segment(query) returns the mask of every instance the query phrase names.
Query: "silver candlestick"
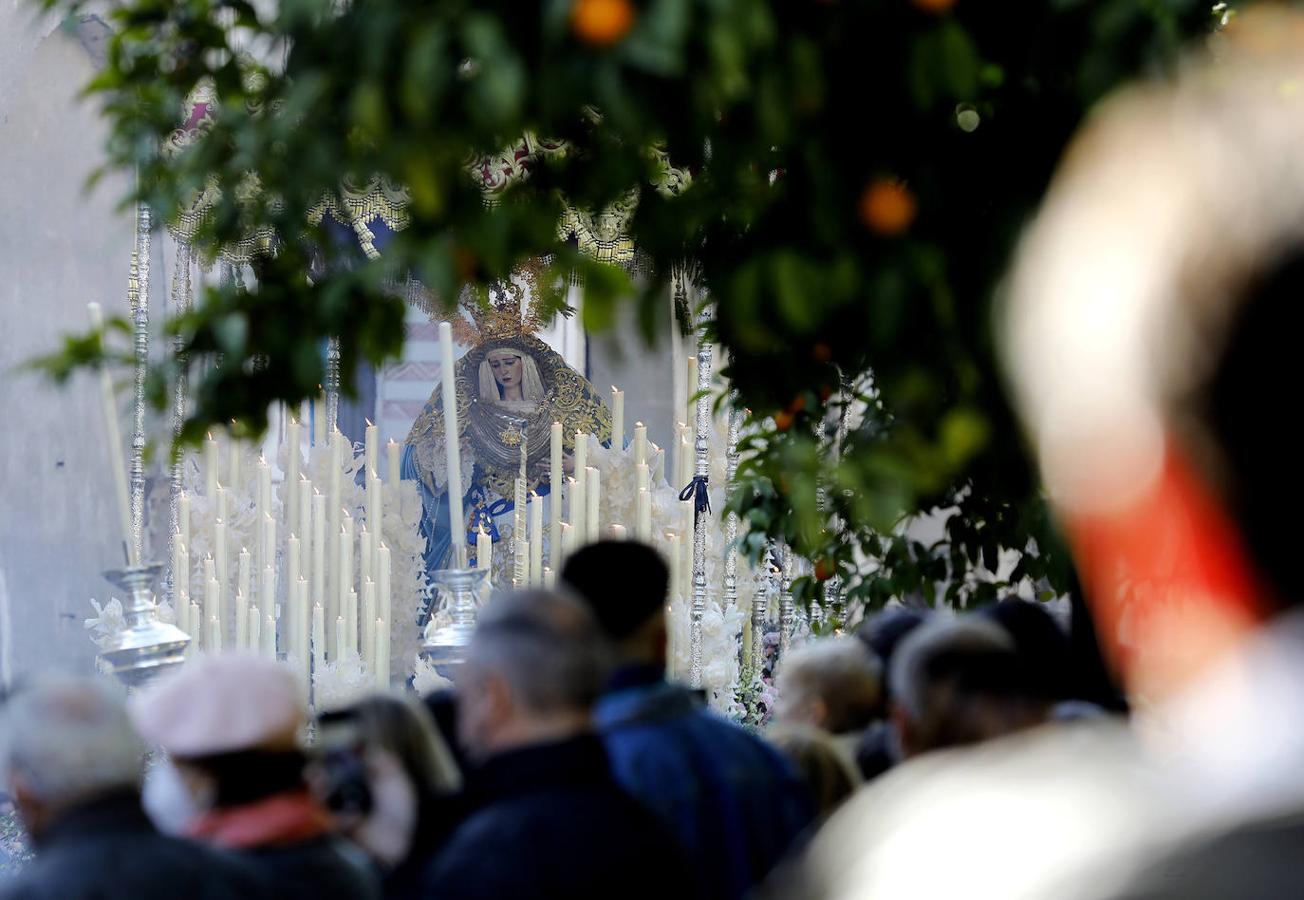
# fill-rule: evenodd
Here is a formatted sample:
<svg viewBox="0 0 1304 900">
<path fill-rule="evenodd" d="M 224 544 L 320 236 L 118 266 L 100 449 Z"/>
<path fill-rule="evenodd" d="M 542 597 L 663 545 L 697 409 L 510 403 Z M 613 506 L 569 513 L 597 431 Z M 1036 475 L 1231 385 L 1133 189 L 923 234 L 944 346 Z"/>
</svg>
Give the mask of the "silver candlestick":
<svg viewBox="0 0 1304 900">
<path fill-rule="evenodd" d="M 779 626 L 779 654 L 782 659 L 789 647 L 795 622 L 795 605 L 791 590 L 793 578 L 793 553 L 787 545 L 779 545 L 779 560 L 781 584 L 779 602 L 780 621 Z"/>
<path fill-rule="evenodd" d="M 690 685 L 695 688 L 701 687 L 703 660 L 703 643 L 702 624 L 707 594 L 706 557 L 707 511 L 694 499 L 692 602 L 690 614 Z M 697 393 L 695 425 L 695 479 L 698 490 L 705 492 L 709 477 L 709 439 L 711 424 L 711 399 L 709 395 L 712 371 L 712 347 L 705 333 L 707 314 L 704 307 L 698 318 Z"/>
<path fill-rule="evenodd" d="M 476 568 L 466 569 L 454 568 L 435 571 L 432 578 L 436 591 L 431 620 L 427 627 L 420 654 L 430 661 L 441 675 L 451 678 L 465 658 L 465 650 L 475 629 L 480 593 L 489 571 Z M 447 608 L 452 620 L 436 629 L 434 614 L 442 605 Z"/>
<path fill-rule="evenodd" d="M 172 571 L 172 562 L 175 558 L 175 546 L 180 530 L 180 499 L 183 489 L 184 461 L 179 442 L 186 415 L 188 387 L 188 357 L 184 350 L 184 337 L 178 333 L 172 339 L 173 356 L 176 373 L 172 402 L 172 431 L 173 441 L 170 477 L 168 549 L 168 566 L 164 591 L 174 609 L 178 608 L 179 599 L 176 589 L 179 574 Z M 171 294 L 172 316 L 180 317 L 190 310 L 192 304 L 189 245 L 184 242 L 177 242 L 176 267 L 173 273 Z"/>
<path fill-rule="evenodd" d="M 132 532 L 129 556 L 132 565 L 139 565 L 142 559 L 145 497 L 144 453 L 146 444 L 145 425 L 145 393 L 148 368 L 149 334 L 149 311 L 150 237 L 152 222 L 149 206 L 138 202 L 135 238 L 129 273 L 128 290 L 129 307 L 133 318 L 135 369 L 133 407 L 134 415 L 130 465 L 130 515 Z"/>
<path fill-rule="evenodd" d="M 129 686 L 140 685 L 155 675 L 182 663 L 190 637 L 176 626 L 160 621 L 152 585 L 163 567 L 158 564 L 134 566 L 105 572 L 105 577 L 126 594 L 123 613 L 124 628 L 106 642 L 99 655 L 112 674 Z"/>
<path fill-rule="evenodd" d="M 333 434 L 338 426 L 338 419 L 340 392 L 340 347 L 338 338 L 332 338 L 328 340 L 327 351 L 326 384 L 324 388 L 326 396 L 326 426 L 328 435 Z"/>
</svg>

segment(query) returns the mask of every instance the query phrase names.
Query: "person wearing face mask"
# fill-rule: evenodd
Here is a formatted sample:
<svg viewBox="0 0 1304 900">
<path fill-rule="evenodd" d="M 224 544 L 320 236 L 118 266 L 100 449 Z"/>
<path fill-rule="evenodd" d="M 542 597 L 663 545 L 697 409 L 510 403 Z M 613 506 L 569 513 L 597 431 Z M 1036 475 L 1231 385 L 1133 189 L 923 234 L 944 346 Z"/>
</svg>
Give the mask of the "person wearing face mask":
<svg viewBox="0 0 1304 900">
<path fill-rule="evenodd" d="M 306 707 L 294 675 L 286 666 L 250 652 L 204 655 L 163 676 L 133 697 L 129 708 L 140 735 L 168 754 L 174 795 L 180 785 L 194 815 L 182 816 L 183 802 L 169 807 L 189 837 L 232 852 L 255 865 L 273 885 L 277 897 L 326 900 L 380 897 L 378 879 L 356 847 L 338 838 L 330 812 L 310 793 L 305 777 L 306 758 L 299 741 L 306 719 Z"/>
<path fill-rule="evenodd" d="M 317 756 L 310 779 L 323 803 L 333 812 L 343 834 L 360 847 L 382 872 L 386 898 L 418 897 L 422 870 L 455 821 L 456 795 L 462 781 L 453 757 L 423 705 L 407 695 L 376 694 L 344 709 L 325 713 L 317 719 Z"/>
<path fill-rule="evenodd" d="M 159 832 L 141 809 L 140 785 L 145 751 L 115 691 L 102 682 L 73 678 L 51 678 L 23 688 L 5 702 L 0 717 L 0 789 L 12 797 L 36 856 L 17 876 L 0 884 L 0 898 L 7 900 L 149 900 L 184 896 L 198 900 L 252 900 L 275 896 L 257 867 L 232 855 Z"/>
</svg>

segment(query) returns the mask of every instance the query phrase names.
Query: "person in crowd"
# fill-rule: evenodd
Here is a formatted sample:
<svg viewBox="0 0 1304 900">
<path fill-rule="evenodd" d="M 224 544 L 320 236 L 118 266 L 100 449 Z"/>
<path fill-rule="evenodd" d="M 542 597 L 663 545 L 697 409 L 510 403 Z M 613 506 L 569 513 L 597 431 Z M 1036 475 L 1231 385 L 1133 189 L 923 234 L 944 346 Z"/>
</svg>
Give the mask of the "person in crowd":
<svg viewBox="0 0 1304 900">
<path fill-rule="evenodd" d="M 171 796 L 174 816 L 178 805 L 184 809 L 173 821 L 198 840 L 235 852 L 256 863 L 273 884 L 278 897 L 326 900 L 379 897 L 379 881 L 363 854 L 336 834 L 331 814 L 310 792 L 305 777 L 307 759 L 300 742 L 308 711 L 292 670 L 275 661 L 247 651 L 202 655 L 152 683 L 134 697 L 129 709 L 143 738 L 168 753 L 166 778 L 182 789 Z"/>
<path fill-rule="evenodd" d="M 1016 597 L 1009 597 L 980 610 L 980 614 L 996 622 L 1011 638 L 1026 672 L 1030 688 L 1054 705 L 1070 699 L 1072 687 L 1070 664 L 1072 657 L 1068 633 L 1043 604 Z"/>
<path fill-rule="evenodd" d="M 862 778 L 843 747 L 839 746 L 835 737 L 822 729 L 806 725 L 791 723 L 772 726 L 767 732 L 767 737 L 793 764 L 809 788 L 817 815 L 816 824 L 824 821 L 851 795 L 862 782 Z"/>
<path fill-rule="evenodd" d="M 116 694 L 104 682 L 58 677 L 19 689 L 0 712 L 0 785 L 13 798 L 36 856 L 14 879 L 0 883 L 0 899 L 9 900 L 143 900 L 183 897 L 205 900 L 254 900 L 276 896 L 257 866 L 211 847 L 159 833 L 143 811 L 140 796 L 145 750 Z"/>
<path fill-rule="evenodd" d="M 483 609 L 457 678 L 459 731 L 475 765 L 467 774 L 466 802 L 469 813 L 430 864 L 424 894 L 434 900 L 469 898 L 564 898 L 581 897 L 664 898 L 693 895 L 693 887 L 676 843 L 657 819 L 618 787 L 602 744 L 591 731 L 591 708 L 609 672 L 608 655 L 590 613 L 575 600 L 543 591 L 502 595 Z"/>
<path fill-rule="evenodd" d="M 655 549 L 633 541 L 601 541 L 582 548 L 566 559 L 560 583 L 577 594 L 593 612 L 618 664 L 594 710 L 594 720 L 611 758 L 618 782 L 660 816 L 688 853 L 705 897 L 741 898 L 772 869 L 813 820 L 813 812 L 806 786 L 785 758 L 762 740 L 706 710 L 701 694 L 666 681 L 667 633 L 665 615 L 668 569 Z"/>
<path fill-rule="evenodd" d="M 855 637 L 840 636 L 813 640 L 790 649 L 786 657 L 780 660 L 776 681 L 778 693 L 774 711 L 775 722 L 784 725 L 806 725 L 822 730 L 830 736 L 834 747 L 854 766 L 856 748 L 870 724 L 881 718 L 883 706 L 878 665 Z"/>
<path fill-rule="evenodd" d="M 891 661 L 897 647 L 908 634 L 926 621 L 927 612 L 909 607 L 897 606 L 875 612 L 862 623 L 855 634 L 878 665 L 881 681 L 880 695 L 884 704 L 877 719 L 866 728 L 855 750 L 856 763 L 864 779 L 871 780 L 883 774 L 901 760 L 901 753 L 896 741 L 895 732 L 886 720 L 887 716 L 886 702 L 891 693 L 890 675 Z"/>
<path fill-rule="evenodd" d="M 461 785 L 461 775 L 425 707 L 416 698 L 401 694 L 374 694 L 344 709 L 327 712 L 318 717 L 310 781 L 324 805 L 331 810 L 342 833 L 365 851 L 383 874 L 386 898 L 418 897 L 425 866 L 457 818 L 455 796 Z"/>
<path fill-rule="evenodd" d="M 1012 638 L 994 622 L 976 616 L 968 615 L 928 623 L 905 638 L 893 658 L 891 717 L 904 758 L 935 750 L 980 743 L 1045 721 L 1051 706 L 1030 683 Z"/>
</svg>

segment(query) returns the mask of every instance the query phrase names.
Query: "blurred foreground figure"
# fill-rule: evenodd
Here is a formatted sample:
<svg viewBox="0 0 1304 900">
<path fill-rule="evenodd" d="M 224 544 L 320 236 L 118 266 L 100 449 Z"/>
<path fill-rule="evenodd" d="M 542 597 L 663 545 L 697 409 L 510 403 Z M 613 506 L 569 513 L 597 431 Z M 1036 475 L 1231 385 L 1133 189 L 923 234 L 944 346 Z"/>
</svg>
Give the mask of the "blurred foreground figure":
<svg viewBox="0 0 1304 900">
<path fill-rule="evenodd" d="M 342 834 L 362 849 L 383 873 L 385 898 L 418 897 L 424 869 L 454 823 L 457 805 L 455 795 L 462 781 L 450 751 L 425 706 L 412 695 L 374 694 L 344 709 L 331 711 L 318 716 L 311 781 L 323 804 L 331 811 Z"/>
<path fill-rule="evenodd" d="M 813 820 L 808 790 L 791 766 L 772 746 L 708 711 L 700 693 L 666 682 L 666 592 L 670 574 L 656 550 L 633 541 L 604 541 L 586 546 L 568 557 L 561 573 L 561 583 L 577 593 L 593 612 L 616 658 L 617 667 L 593 712 L 620 784 L 659 816 L 690 855 L 700 895 L 713 898 L 742 898 L 774 867 Z"/>
<path fill-rule="evenodd" d="M 1005 342 L 1012 382 L 1048 489 L 1072 546 L 1102 642 L 1136 709 L 1136 741 L 1082 724 L 906 764 L 832 820 L 807 869 L 816 897 L 1278 897 L 1299 895 L 1304 872 L 1304 614 L 1294 519 L 1304 503 L 1292 408 L 1279 406 L 1297 384 L 1298 337 L 1304 325 L 1304 98 L 1304 20 L 1283 5 L 1241 11 L 1212 48 L 1171 85 L 1129 91 L 1098 109 L 1072 148 L 1025 240 L 1009 284 Z M 947 865 L 928 867 L 943 846 Z"/>
<path fill-rule="evenodd" d="M 159 764 L 159 784 L 171 784 L 170 813 L 191 837 L 234 852 L 255 863 L 272 883 L 277 897 L 323 900 L 379 897 L 379 883 L 361 853 L 334 834 L 334 822 L 325 807 L 310 793 L 305 778 L 306 758 L 300 743 L 308 712 L 294 674 L 287 666 L 253 653 L 236 652 L 200 656 L 157 680 L 132 699 L 131 713 L 144 739 L 166 751 L 170 760 Z"/>
<path fill-rule="evenodd" d="M 818 824 L 834 812 L 863 783 L 858 771 L 834 737 L 821 729 L 794 724 L 772 726 L 767 732 L 767 737 L 792 763 L 806 783 L 813 799 Z"/>
<path fill-rule="evenodd" d="M 45 681 L 21 691 L 5 705 L 0 723 L 0 783 L 13 798 L 36 852 L 35 860 L 13 880 L 0 884 L 2 900 L 146 900 L 177 897 L 246 900 L 274 896 L 256 867 L 221 852 L 184 840 L 159 834 L 141 809 L 140 790 L 145 748 L 110 685 L 78 678 Z"/>
<path fill-rule="evenodd" d="M 881 694 L 884 701 L 883 718 L 871 724 L 865 731 L 855 751 L 857 765 L 863 777 L 868 780 L 878 777 L 900 761 L 902 756 L 895 730 L 886 721 L 886 699 L 891 696 L 890 672 L 892 659 L 897 648 L 907 635 L 926 621 L 927 615 L 922 611 L 901 606 L 885 609 L 872 614 L 860 625 L 855 634 L 878 664 L 881 680 Z"/>
<path fill-rule="evenodd" d="M 883 709 L 878 663 L 853 636 L 813 639 L 792 649 L 780 663 L 777 679 L 778 697 L 775 708 L 775 719 L 781 724 L 811 726 L 827 733 L 849 762 L 854 762 L 855 749 L 866 728 L 881 715 Z"/>
<path fill-rule="evenodd" d="M 607 675 L 607 656 L 591 616 L 578 602 L 548 593 L 532 592 L 501 596 L 483 609 L 457 681 L 459 730 L 464 745 L 478 765 L 468 773 L 466 802 L 471 811 L 436 857 L 427 875 L 425 895 L 433 900 L 615 897 L 657 900 L 694 895 L 688 870 L 674 841 L 654 816 L 621 790 L 613 778 L 603 745 L 590 731 L 590 709 Z"/>
</svg>

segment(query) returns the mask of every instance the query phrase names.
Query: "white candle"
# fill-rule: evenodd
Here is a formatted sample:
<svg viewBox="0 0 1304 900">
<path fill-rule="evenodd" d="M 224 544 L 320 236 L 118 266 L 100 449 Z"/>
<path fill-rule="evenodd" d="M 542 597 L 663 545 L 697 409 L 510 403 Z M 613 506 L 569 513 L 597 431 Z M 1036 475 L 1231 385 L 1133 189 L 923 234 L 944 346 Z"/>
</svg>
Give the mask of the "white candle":
<svg viewBox="0 0 1304 900">
<path fill-rule="evenodd" d="M 209 431 L 204 445 L 205 495 L 211 499 L 215 496 L 218 484 L 219 452 L 218 442 Z"/>
<path fill-rule="evenodd" d="M 271 612 L 264 614 L 262 630 L 262 645 L 263 655 L 271 659 L 277 659 L 277 635 L 276 620 Z"/>
<path fill-rule="evenodd" d="M 577 531 L 576 538 L 579 543 L 583 543 L 588 530 L 585 523 L 587 509 L 586 494 L 587 478 L 586 473 L 587 467 L 579 466 L 578 454 L 577 459 L 574 478 L 567 481 L 570 488 L 569 505 L 569 522 Z"/>
<path fill-rule="evenodd" d="M 215 495 L 216 499 L 215 503 L 216 519 L 223 521 L 230 521 L 229 508 L 230 492 L 219 483 L 216 488 Z"/>
<path fill-rule="evenodd" d="M 640 489 L 636 498 L 636 517 L 635 534 L 638 539 L 645 542 L 650 542 L 652 533 L 651 524 L 651 495 L 648 489 Z"/>
<path fill-rule="evenodd" d="M 383 689 L 388 687 L 390 675 L 390 642 L 389 627 L 386 619 L 378 618 L 374 625 L 374 633 L 373 666 L 377 687 Z"/>
<path fill-rule="evenodd" d="M 378 549 L 378 571 L 379 575 L 378 586 L 378 614 L 387 622 L 391 621 L 392 607 L 391 581 L 392 577 L 392 566 L 390 550 L 385 544 L 381 543 Z"/>
<path fill-rule="evenodd" d="M 575 549 L 577 538 L 577 529 L 569 523 L 563 523 L 561 531 L 562 539 L 563 560 L 571 554 Z"/>
<path fill-rule="evenodd" d="M 312 508 L 313 530 L 311 543 L 312 547 L 311 587 L 313 603 L 325 606 L 327 601 L 326 566 L 327 551 L 326 530 L 326 497 L 314 488 L 312 500 Z"/>
<path fill-rule="evenodd" d="M 492 559 L 492 538 L 482 525 L 477 533 L 476 542 L 476 568 L 480 570 L 491 571 Z"/>
<path fill-rule="evenodd" d="M 287 426 L 287 468 L 284 480 L 286 490 L 285 505 L 288 532 L 303 533 L 303 527 L 298 517 L 299 508 L 297 491 L 300 485 L 300 427 L 297 421 L 291 418 Z"/>
<path fill-rule="evenodd" d="M 99 398 L 104 410 L 104 436 L 108 445 L 108 466 L 113 473 L 113 492 L 117 497 L 117 523 L 123 534 L 123 544 L 126 549 L 126 562 L 134 566 L 141 565 L 133 546 L 132 533 L 132 501 L 126 487 L 126 463 L 123 454 L 123 436 L 117 423 L 117 403 L 113 395 L 113 379 L 107 367 L 99 367 Z M 103 334 L 104 326 L 104 314 L 97 303 L 88 303 L 85 308 L 90 314 L 90 327 Z"/>
<path fill-rule="evenodd" d="M 626 528 L 622 524 L 612 523 L 608 528 L 609 539 L 621 541 L 625 540 L 627 536 Z"/>
<path fill-rule="evenodd" d="M 302 578 L 295 586 L 296 655 L 305 681 L 310 678 L 311 670 L 311 641 L 310 632 L 312 627 L 310 610 L 308 604 L 308 582 Z"/>
<path fill-rule="evenodd" d="M 550 567 L 544 567 L 542 579 L 543 587 L 548 590 L 554 590 L 556 586 L 556 573 L 554 569 Z"/>
<path fill-rule="evenodd" d="M 260 515 L 270 515 L 272 510 L 271 503 L 271 468 L 260 454 L 257 470 L 256 499 L 257 509 Z"/>
<path fill-rule="evenodd" d="M 364 433 L 364 472 L 370 473 L 378 469 L 378 428 L 368 420 L 364 420 L 366 423 Z"/>
<path fill-rule="evenodd" d="M 302 479 L 297 494 L 300 511 L 297 518 L 300 528 L 298 533 L 301 537 L 300 544 L 300 574 L 306 577 L 312 570 L 312 542 L 313 538 L 312 519 L 312 511 L 313 489 L 310 481 Z"/>
<path fill-rule="evenodd" d="M 224 521 L 217 521 L 214 527 L 214 565 L 217 578 L 223 589 L 229 582 L 230 575 L 228 565 L 229 561 L 227 551 L 227 529 Z"/>
<path fill-rule="evenodd" d="M 667 553 L 670 571 L 670 577 L 669 581 L 670 595 L 669 600 L 673 601 L 681 586 L 680 573 L 681 562 L 680 541 L 678 534 L 670 531 L 667 535 Z"/>
<path fill-rule="evenodd" d="M 262 609 L 269 612 L 274 612 L 276 603 L 276 573 L 272 565 L 264 566 L 260 581 L 260 599 L 259 604 Z M 250 649 L 257 649 L 257 645 L 251 645 Z"/>
<path fill-rule="evenodd" d="M 650 467 L 646 464 L 636 464 L 636 490 L 642 491 L 645 490 L 650 491 L 651 485 Z"/>
<path fill-rule="evenodd" d="M 325 665 L 326 653 L 324 617 L 324 610 L 322 605 L 318 603 L 313 606 L 312 615 L 312 637 L 311 642 L 312 664 L 314 671 L 320 672 Z"/>
<path fill-rule="evenodd" d="M 336 640 L 335 661 L 340 662 L 345 658 L 347 651 L 346 627 L 344 617 L 341 615 L 335 618 Z"/>
<path fill-rule="evenodd" d="M 337 580 L 339 562 L 338 557 L 338 536 L 341 526 L 341 468 L 343 464 L 343 437 L 338 431 L 333 431 L 330 436 L 330 444 L 328 452 L 328 476 L 326 532 L 329 538 L 329 543 L 326 547 L 328 576 L 334 583 L 328 586 L 327 617 L 329 622 L 334 622 L 340 610 L 339 597 L 340 590 Z"/>
<path fill-rule="evenodd" d="M 354 653 L 358 653 L 358 595 L 356 590 L 350 588 L 347 598 L 344 619 L 345 623 L 346 645 Z"/>
<path fill-rule="evenodd" d="M 327 407 L 326 394 L 322 390 L 314 401 L 312 420 L 313 430 L 313 446 L 326 447 L 327 439 L 327 418 L 326 411 Z"/>
<path fill-rule="evenodd" d="M 375 583 L 367 579 L 362 586 L 361 617 L 361 638 L 360 653 L 369 667 L 374 667 L 374 651 L 375 637 L 374 626 L 376 614 Z"/>
<path fill-rule="evenodd" d="M 454 566 L 459 568 L 464 565 L 466 557 L 466 531 L 463 510 L 463 491 L 460 467 L 459 434 L 457 417 L 453 347 L 450 322 L 441 322 L 439 328 L 441 356 L 441 377 L 447 476 L 448 499 Z"/>
<path fill-rule="evenodd" d="M 698 392 L 698 364 L 696 356 L 689 356 L 686 361 L 687 365 L 684 396 L 685 402 L 683 409 L 688 420 L 692 422 L 695 412 L 695 401 L 691 398 Z"/>
<path fill-rule="evenodd" d="M 342 524 L 336 543 L 337 548 L 336 595 L 338 613 L 337 618 L 344 614 L 347 603 L 348 594 L 352 589 L 353 581 L 352 536 L 351 519 L 345 513 L 345 520 Z"/>
<path fill-rule="evenodd" d="M 236 438 L 232 438 L 229 443 L 229 470 L 227 488 L 233 491 L 239 491 L 241 484 L 241 462 L 240 458 L 241 452 L 240 442 Z"/>
<path fill-rule="evenodd" d="M 531 501 L 529 505 L 529 545 L 530 585 L 538 587 L 542 584 L 543 505 L 542 500 L 537 494 L 532 494 Z"/>
<path fill-rule="evenodd" d="M 263 554 L 263 566 L 275 566 L 277 557 L 276 546 L 277 524 L 275 519 L 269 514 L 265 514 L 263 520 L 265 544 Z"/>
<path fill-rule="evenodd" d="M 187 623 L 192 639 L 190 647 L 191 651 L 200 649 L 204 643 L 205 624 L 200 606 L 197 601 L 192 600 L 189 604 L 189 612 L 187 618 Z"/>
<path fill-rule="evenodd" d="M 636 422 L 634 429 L 634 438 L 633 442 L 634 448 L 635 463 L 639 465 L 646 465 L 648 461 L 648 452 L 647 429 L 645 425 L 641 422 Z"/>
<path fill-rule="evenodd" d="M 178 528 L 181 541 L 187 548 L 191 546 L 191 505 L 189 495 L 183 491 L 180 495 L 178 501 Z"/>
<path fill-rule="evenodd" d="M 198 639 L 191 631 L 190 614 L 191 603 L 188 592 L 183 590 L 177 593 L 177 599 L 175 608 L 176 614 L 176 624 L 179 629 L 192 637 L 192 644 Z"/>
<path fill-rule="evenodd" d="M 220 652 L 222 648 L 222 639 L 221 624 L 216 616 L 211 616 L 208 621 L 208 637 L 205 648 L 208 652 Z"/>
<path fill-rule="evenodd" d="M 560 422 L 553 421 L 550 431 L 550 474 L 549 483 L 550 487 L 549 508 L 550 560 L 554 568 L 559 564 L 561 550 L 560 527 L 562 518 L 563 487 L 565 478 L 563 448 L 563 430 Z"/>
<path fill-rule="evenodd" d="M 243 635 L 237 635 L 237 648 L 258 651 L 261 645 L 261 622 L 259 609 L 256 605 L 250 608 L 247 627 L 247 633 Z"/>
<path fill-rule="evenodd" d="M 624 392 L 612 386 L 611 390 L 612 400 L 612 449 L 619 451 L 624 450 Z"/>
<path fill-rule="evenodd" d="M 216 577 L 208 578 L 205 599 L 205 616 L 222 622 L 222 609 L 220 584 Z"/>
<path fill-rule="evenodd" d="M 298 582 L 300 577 L 300 541 L 293 533 L 287 540 L 287 548 L 285 560 L 285 583 L 287 588 L 286 601 L 290 601 L 290 592 Z"/>
<path fill-rule="evenodd" d="M 203 572 L 203 580 L 206 586 L 208 581 L 216 578 L 216 572 L 211 554 L 205 556 L 202 564 Z"/>
<path fill-rule="evenodd" d="M 391 438 L 386 445 L 387 453 L 387 480 L 389 484 L 397 485 L 401 479 L 400 445 Z"/>
<path fill-rule="evenodd" d="M 373 580 L 372 563 L 372 556 L 370 549 L 372 537 L 365 522 L 360 525 L 359 541 L 359 584 L 364 583 L 368 580 Z"/>
<path fill-rule="evenodd" d="M 251 556 L 248 550 L 242 547 L 238 556 L 238 566 L 237 591 L 247 598 L 251 597 Z"/>
<path fill-rule="evenodd" d="M 587 506 L 585 520 L 588 542 L 597 542 L 600 538 L 600 471 L 593 466 L 586 469 L 587 483 L 585 495 Z"/>
<path fill-rule="evenodd" d="M 190 582 L 189 557 L 185 544 L 178 535 L 174 535 L 172 564 L 173 570 L 173 597 L 179 599 L 184 594 L 188 594 Z M 179 601 L 176 605 L 178 623 L 183 618 Z"/>
<path fill-rule="evenodd" d="M 248 628 L 248 595 L 237 592 L 234 602 L 235 610 L 235 640 L 234 645 L 236 649 L 245 648 Z"/>
<path fill-rule="evenodd" d="M 364 556 L 369 557 L 368 561 L 370 568 L 374 569 L 374 554 L 381 535 L 383 516 L 383 495 L 382 482 L 374 469 L 368 469 L 366 475 L 366 522 L 368 530 L 369 539 L 363 542 L 362 551 Z"/>
</svg>

